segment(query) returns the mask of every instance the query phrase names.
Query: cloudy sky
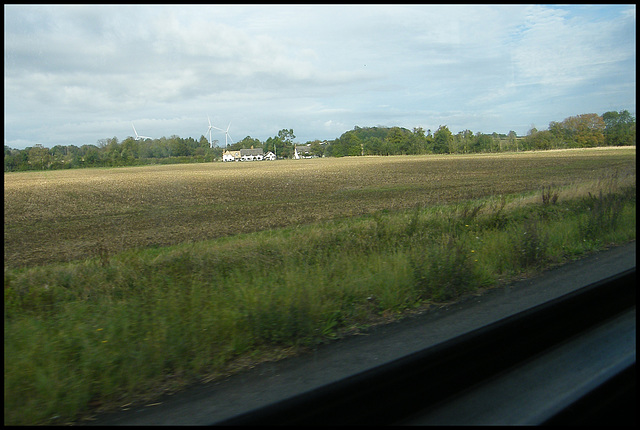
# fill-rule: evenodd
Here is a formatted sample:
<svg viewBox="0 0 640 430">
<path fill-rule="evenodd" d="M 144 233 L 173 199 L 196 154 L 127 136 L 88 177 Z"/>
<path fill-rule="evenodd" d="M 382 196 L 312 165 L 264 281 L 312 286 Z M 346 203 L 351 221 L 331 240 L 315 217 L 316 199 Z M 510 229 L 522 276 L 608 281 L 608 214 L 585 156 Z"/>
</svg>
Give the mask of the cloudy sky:
<svg viewBox="0 0 640 430">
<path fill-rule="evenodd" d="M 636 113 L 636 5 L 513 5 L 509 6 L 431 5 L 324 5 L 136 6 L 118 5 L 98 6 L 4 5 L 4 144 L 13 147 L 96 144 L 102 138 L 134 136 L 132 122 L 140 135 L 156 137 L 175 135 L 199 139 L 208 129 L 208 116 L 215 127 L 227 129 L 234 142 L 248 136 L 264 141 L 282 129 L 293 129 L 297 142 L 334 139 L 355 126 L 397 126 L 435 130 L 445 124 L 453 133 L 464 131 L 526 134 L 532 126 L 545 130 L 550 122 L 581 114 L 625 110 Z M 225 133 L 217 132 L 212 135 L 224 145 Z"/>
</svg>

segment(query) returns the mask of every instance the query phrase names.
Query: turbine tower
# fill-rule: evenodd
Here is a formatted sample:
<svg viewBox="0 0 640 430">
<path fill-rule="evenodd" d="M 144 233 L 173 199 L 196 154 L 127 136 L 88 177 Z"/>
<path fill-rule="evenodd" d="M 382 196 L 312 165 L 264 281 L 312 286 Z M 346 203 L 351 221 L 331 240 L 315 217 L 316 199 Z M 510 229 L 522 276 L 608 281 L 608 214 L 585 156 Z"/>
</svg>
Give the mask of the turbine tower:
<svg viewBox="0 0 640 430">
<path fill-rule="evenodd" d="M 208 122 L 209 124 L 207 132 L 209 133 L 209 144 L 211 149 L 212 147 L 212 141 L 211 130 L 214 129 L 221 131 L 223 131 L 223 130 L 216 127 L 211 124 L 209 116 L 208 117 Z"/>
<path fill-rule="evenodd" d="M 225 131 L 225 145 L 228 146 L 228 144 L 227 139 L 231 140 L 232 143 L 234 143 L 230 136 L 228 132 L 230 126 L 230 122 L 226 130 Z"/>
<path fill-rule="evenodd" d="M 135 140 L 148 139 L 153 139 L 150 137 L 146 136 L 142 136 L 138 135 L 134 125 L 132 122 L 132 126 L 134 130 L 135 136 Z"/>
</svg>

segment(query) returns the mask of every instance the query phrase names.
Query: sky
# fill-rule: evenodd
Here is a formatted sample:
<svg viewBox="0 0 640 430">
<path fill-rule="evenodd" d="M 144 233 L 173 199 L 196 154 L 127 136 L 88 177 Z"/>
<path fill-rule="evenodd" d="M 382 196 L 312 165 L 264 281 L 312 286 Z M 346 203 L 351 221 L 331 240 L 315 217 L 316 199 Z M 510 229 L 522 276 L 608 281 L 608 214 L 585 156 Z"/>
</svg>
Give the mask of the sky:
<svg viewBox="0 0 640 430">
<path fill-rule="evenodd" d="M 40 144 L 44 146 L 97 144 L 99 140 L 115 137 L 120 141 L 136 133 L 154 138 L 173 136 L 200 138 L 208 133 L 209 124 L 224 130 L 234 143 L 248 136 L 263 141 L 284 129 L 293 129 L 296 143 L 334 139 L 356 126 L 419 127 L 433 132 L 445 124 L 454 134 L 463 131 L 525 135 L 532 128 L 547 129 L 550 122 L 581 114 L 627 110 L 636 116 L 636 4 L 607 5 L 235 5 L 4 5 L 4 145 L 20 149 Z M 214 129 L 211 137 L 224 147 L 225 133 Z"/>
</svg>

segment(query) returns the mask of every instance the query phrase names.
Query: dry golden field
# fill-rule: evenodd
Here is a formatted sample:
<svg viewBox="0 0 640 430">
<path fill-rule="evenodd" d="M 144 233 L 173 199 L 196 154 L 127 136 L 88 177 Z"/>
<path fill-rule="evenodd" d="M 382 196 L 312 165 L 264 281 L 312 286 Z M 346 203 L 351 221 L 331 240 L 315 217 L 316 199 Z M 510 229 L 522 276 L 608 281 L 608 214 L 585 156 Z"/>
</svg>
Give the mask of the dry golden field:
<svg viewBox="0 0 640 430">
<path fill-rule="evenodd" d="M 476 155 L 373 157 L 357 157 L 237 163 L 218 163 L 4 173 L 4 205 L 5 268 L 74 260 L 139 247 L 160 246 L 306 223 L 385 210 L 397 210 L 416 206 L 452 202 L 492 195 L 517 193 L 540 190 L 544 186 L 562 187 L 599 178 L 617 171 L 635 179 L 635 147 Z"/>
</svg>

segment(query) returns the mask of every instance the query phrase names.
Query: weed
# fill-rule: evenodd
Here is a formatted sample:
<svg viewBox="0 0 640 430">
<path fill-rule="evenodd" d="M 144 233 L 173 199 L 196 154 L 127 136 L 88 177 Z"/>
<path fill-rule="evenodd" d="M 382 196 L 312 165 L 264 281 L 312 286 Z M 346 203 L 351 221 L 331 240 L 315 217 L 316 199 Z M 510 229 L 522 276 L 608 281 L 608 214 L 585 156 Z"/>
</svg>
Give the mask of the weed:
<svg viewBox="0 0 640 430">
<path fill-rule="evenodd" d="M 487 220 L 486 224 L 488 228 L 496 229 L 500 230 L 506 227 L 508 220 L 506 215 L 504 211 L 506 204 L 506 196 L 502 195 L 500 199 L 499 203 L 495 203 L 491 205 L 491 210 Z"/>
<path fill-rule="evenodd" d="M 411 217 L 406 229 L 405 235 L 410 238 L 418 231 L 419 225 L 419 220 L 421 212 L 422 206 L 417 203 L 411 215 Z"/>
<path fill-rule="evenodd" d="M 302 303 L 284 303 L 276 299 L 271 299 L 267 298 L 264 302 L 259 303 L 255 303 L 255 307 L 248 310 L 246 314 L 246 320 L 248 328 L 253 334 L 254 339 L 275 345 L 290 345 L 305 341 L 308 337 L 313 335 L 314 328 L 313 321 L 310 315 L 310 306 Z"/>
<path fill-rule="evenodd" d="M 334 339 L 337 337 L 336 332 L 342 321 L 343 317 L 341 311 L 337 310 L 328 313 L 324 322 L 321 329 L 322 336 L 327 338 Z"/>
<path fill-rule="evenodd" d="M 415 249 L 410 258 L 410 265 L 412 270 L 414 285 L 424 299 L 436 301 L 446 301 L 457 297 L 476 286 L 473 263 L 471 257 L 471 250 L 460 240 L 449 236 L 442 239 L 443 243 L 430 247 L 428 251 L 421 249 Z"/>
<path fill-rule="evenodd" d="M 546 206 L 547 205 L 555 205 L 558 199 L 558 192 L 554 190 L 553 192 L 551 186 L 545 187 L 543 185 L 542 192 L 542 204 Z"/>
<path fill-rule="evenodd" d="M 485 205 L 487 203 L 483 202 L 478 203 L 476 202 L 470 202 L 463 204 L 460 214 L 460 219 L 463 224 L 470 224 L 478 215 L 480 211 Z"/>
<path fill-rule="evenodd" d="M 589 192 L 587 197 L 584 200 L 587 210 L 587 215 L 583 217 L 582 221 L 580 224 L 580 230 L 584 238 L 588 240 L 593 239 L 605 232 L 613 231 L 617 225 L 624 206 L 624 196 L 616 193 L 604 194 L 601 189 L 598 194 L 594 195 Z"/>
<path fill-rule="evenodd" d="M 525 221 L 522 229 L 516 229 L 516 237 L 514 241 L 514 255 L 517 255 L 516 259 L 521 267 L 526 269 L 532 267 L 541 266 L 546 262 L 547 256 L 548 236 L 544 231 L 537 219 L 533 218 Z"/>
<path fill-rule="evenodd" d="M 91 254 L 97 257 L 99 262 L 102 267 L 106 267 L 109 266 L 110 260 L 110 255 L 111 253 L 108 248 L 105 244 L 105 239 L 100 239 L 95 243 L 94 248 Z"/>
</svg>

